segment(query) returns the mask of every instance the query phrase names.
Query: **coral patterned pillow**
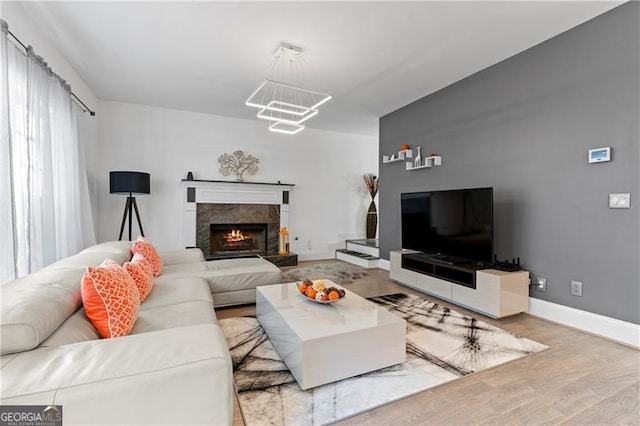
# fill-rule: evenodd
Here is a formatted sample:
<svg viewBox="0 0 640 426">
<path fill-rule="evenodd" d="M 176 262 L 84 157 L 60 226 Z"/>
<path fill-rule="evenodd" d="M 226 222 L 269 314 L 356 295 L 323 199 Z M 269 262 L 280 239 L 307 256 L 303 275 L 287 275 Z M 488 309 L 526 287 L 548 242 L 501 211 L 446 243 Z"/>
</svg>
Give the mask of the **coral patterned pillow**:
<svg viewBox="0 0 640 426">
<path fill-rule="evenodd" d="M 103 338 L 125 336 L 130 332 L 137 318 L 140 305 L 139 291 L 133 279 L 122 266 L 107 258 L 100 266 L 95 267 L 89 266 L 84 274 L 82 279 L 81 290 L 82 299 L 86 314 L 95 328 Z"/>
<path fill-rule="evenodd" d="M 139 253 L 148 261 L 151 266 L 154 276 L 157 277 L 161 274 L 163 266 L 163 262 L 161 258 L 158 254 L 154 247 L 148 240 L 141 236 L 139 236 L 137 240 L 134 242 L 131 250 L 133 254 Z"/>
<path fill-rule="evenodd" d="M 153 272 L 149 263 L 140 253 L 135 253 L 131 261 L 124 264 L 124 268 L 133 279 L 139 291 L 141 303 L 145 301 L 152 289 L 153 285 Z"/>
</svg>

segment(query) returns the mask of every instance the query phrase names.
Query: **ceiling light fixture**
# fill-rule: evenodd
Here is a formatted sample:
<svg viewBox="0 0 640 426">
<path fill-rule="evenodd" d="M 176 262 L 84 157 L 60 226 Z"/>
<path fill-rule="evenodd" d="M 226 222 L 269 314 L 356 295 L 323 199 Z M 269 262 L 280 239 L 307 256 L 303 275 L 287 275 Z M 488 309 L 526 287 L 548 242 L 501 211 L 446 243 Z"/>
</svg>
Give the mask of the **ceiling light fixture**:
<svg viewBox="0 0 640 426">
<path fill-rule="evenodd" d="M 275 51 L 268 75 L 264 80 L 245 102 L 247 106 L 258 108 L 257 118 L 270 121 L 269 130 L 275 132 L 290 134 L 296 134 L 304 129 L 306 121 L 318 114 L 320 106 L 331 99 L 331 95 L 307 89 L 301 87 L 302 78 L 305 73 L 304 66 L 309 67 L 302 57 L 302 48 L 283 43 Z"/>
</svg>

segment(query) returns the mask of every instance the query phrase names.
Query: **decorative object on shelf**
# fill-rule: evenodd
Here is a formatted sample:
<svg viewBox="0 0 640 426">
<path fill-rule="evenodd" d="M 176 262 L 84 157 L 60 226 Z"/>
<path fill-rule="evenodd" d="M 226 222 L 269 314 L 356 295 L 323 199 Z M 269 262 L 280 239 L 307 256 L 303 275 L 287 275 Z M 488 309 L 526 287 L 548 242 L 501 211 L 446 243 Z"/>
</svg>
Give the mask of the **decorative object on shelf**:
<svg viewBox="0 0 640 426">
<path fill-rule="evenodd" d="M 220 163 L 220 173 L 224 176 L 228 176 L 232 173 L 236 175 L 238 181 L 242 182 L 244 172 L 247 172 L 251 175 L 255 175 L 258 170 L 258 165 L 261 161 L 252 155 L 245 154 L 242 150 L 238 150 L 230 154 L 225 153 L 218 158 L 218 162 Z"/>
<path fill-rule="evenodd" d="M 189 180 L 193 180 L 194 178 L 193 174 L 190 170 L 187 174 L 187 175 L 186 179 Z"/>
<path fill-rule="evenodd" d="M 405 144 L 402 144 L 400 150 L 403 151 L 407 150 L 409 149 L 409 145 Z"/>
<path fill-rule="evenodd" d="M 384 155 L 383 156 L 383 163 L 388 163 L 402 161 L 406 159 L 407 158 L 412 158 L 414 152 L 410 149 L 405 149 L 407 150 L 403 150 L 399 151 L 396 155 L 395 153 L 390 156 Z"/>
<path fill-rule="evenodd" d="M 417 155 L 414 161 L 414 167 L 418 167 L 422 166 L 421 147 L 419 147 L 417 148 L 418 152 Z"/>
<path fill-rule="evenodd" d="M 284 256 L 288 255 L 289 253 L 289 232 L 288 232 L 286 227 L 280 229 L 279 234 L 279 255 Z"/>
<path fill-rule="evenodd" d="M 362 176 L 366 187 L 372 199 L 368 209 L 366 225 L 366 238 L 375 238 L 377 229 L 377 213 L 376 206 L 374 200 L 378 192 L 379 180 L 373 173 L 369 173 Z"/>
<path fill-rule="evenodd" d="M 411 162 L 406 162 L 406 170 L 409 171 L 421 169 L 426 168 L 430 168 L 434 166 L 442 166 L 442 157 L 437 155 L 431 155 L 424 158 L 419 166 Z"/>
<path fill-rule="evenodd" d="M 318 114 L 318 107 L 331 99 L 329 94 L 307 89 L 301 87 L 300 83 L 308 80 L 304 74 L 310 67 L 302 57 L 302 48 L 285 43 L 281 43 L 274 53 L 267 77 L 249 97 L 244 104 L 248 106 L 258 108 L 257 118 L 270 121 L 269 130 L 275 132 L 290 134 L 295 134 L 305 129 L 305 121 Z"/>
<path fill-rule="evenodd" d="M 128 215 L 128 219 L 129 240 L 132 240 L 132 215 L 134 210 L 141 235 L 144 237 L 144 233 L 137 205 L 136 200 L 133 194 L 150 194 L 150 173 L 131 171 L 110 171 L 110 194 L 128 194 L 125 206 L 118 240 L 122 240 L 125 223 Z"/>
</svg>

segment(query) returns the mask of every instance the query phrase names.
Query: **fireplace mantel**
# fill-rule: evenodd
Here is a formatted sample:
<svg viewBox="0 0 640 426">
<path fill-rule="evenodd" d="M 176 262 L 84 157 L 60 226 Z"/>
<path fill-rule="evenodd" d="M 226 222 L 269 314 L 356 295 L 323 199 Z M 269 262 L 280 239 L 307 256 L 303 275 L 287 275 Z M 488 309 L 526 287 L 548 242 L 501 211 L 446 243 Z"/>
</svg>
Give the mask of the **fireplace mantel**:
<svg viewBox="0 0 640 426">
<path fill-rule="evenodd" d="M 294 184 L 281 183 L 279 180 L 277 183 L 261 182 L 234 181 L 207 180 L 193 179 L 182 179 L 182 182 L 197 182 L 216 183 L 240 185 L 264 185 L 281 186 L 285 186 L 292 187 L 296 185 Z"/>
<path fill-rule="evenodd" d="M 280 227 L 289 227 L 290 206 L 289 201 L 289 193 L 293 188 L 294 184 L 251 182 L 217 181 L 205 180 L 190 180 L 182 179 L 183 195 L 181 238 L 184 247 L 194 247 L 196 243 L 196 218 L 197 204 L 201 203 L 220 204 L 264 204 L 280 206 Z"/>
</svg>

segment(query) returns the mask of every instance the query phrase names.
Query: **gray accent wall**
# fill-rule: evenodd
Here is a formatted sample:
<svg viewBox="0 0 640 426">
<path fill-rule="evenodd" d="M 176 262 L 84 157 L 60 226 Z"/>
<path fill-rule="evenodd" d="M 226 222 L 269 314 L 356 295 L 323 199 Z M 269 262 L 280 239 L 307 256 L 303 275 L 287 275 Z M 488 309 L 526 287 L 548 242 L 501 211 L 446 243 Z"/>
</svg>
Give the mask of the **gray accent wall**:
<svg viewBox="0 0 640 426">
<path fill-rule="evenodd" d="M 405 192 L 481 187 L 494 187 L 495 251 L 500 259 L 520 257 L 523 265 L 532 275 L 547 278 L 547 292 L 530 289 L 532 297 L 635 323 L 640 325 L 640 149 L 640 3 L 630 2 L 549 40 L 385 116 L 380 119 L 380 186 L 379 205 L 381 258 L 389 259 L 389 251 L 401 248 L 400 193 Z M 404 162 L 382 164 L 382 154 L 392 155 L 405 143 L 414 148 L 421 145 L 423 155 L 434 152 L 443 157 L 443 166 L 406 172 Z M 612 146 L 612 162 L 598 164 L 587 164 L 588 149 Z M 631 193 L 631 209 L 615 210 L 608 208 L 608 193 Z M 583 297 L 570 296 L 570 280 L 583 281 Z"/>
</svg>

